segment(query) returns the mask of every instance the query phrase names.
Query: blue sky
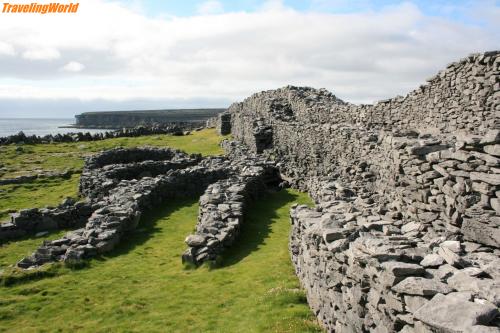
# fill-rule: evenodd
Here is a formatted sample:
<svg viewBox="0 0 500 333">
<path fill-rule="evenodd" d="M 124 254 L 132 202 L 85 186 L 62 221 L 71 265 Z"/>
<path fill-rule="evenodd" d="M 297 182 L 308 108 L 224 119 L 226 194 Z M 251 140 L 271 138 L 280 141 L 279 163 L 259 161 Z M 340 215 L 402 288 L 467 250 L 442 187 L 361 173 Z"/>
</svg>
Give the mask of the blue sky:
<svg viewBox="0 0 500 333">
<path fill-rule="evenodd" d="M 258 91 L 278 88 L 289 84 L 328 89 L 346 102 L 369 103 L 409 92 L 448 64 L 472 53 L 500 49 L 500 3 L 493 0 L 462 1 L 328 0 L 154 0 L 81 0 L 78 14 L 45 16 L 0 13 L 0 117 L 72 117 L 75 113 L 115 109 L 141 109 L 187 107 L 225 107 Z"/>
<path fill-rule="evenodd" d="M 499 6 L 500 1 L 490 0 L 457 0 L 453 1 L 447 0 L 421 0 L 417 1 L 381 0 L 286 0 L 281 1 L 285 6 L 302 12 L 315 11 L 326 13 L 354 13 L 366 11 L 376 11 L 388 6 L 396 6 L 404 2 L 411 3 L 415 5 L 425 14 L 430 16 L 441 17 L 460 22 L 480 24 L 483 23 L 481 18 L 470 15 L 469 10 L 482 5 L 482 3 L 493 3 Z M 191 16 L 197 14 L 199 6 L 206 1 L 194 0 L 127 0 L 126 3 L 130 5 L 136 5 L 140 4 L 148 15 L 154 16 L 158 15 Z M 223 10 L 227 12 L 235 12 L 244 11 L 248 12 L 255 11 L 262 7 L 267 2 L 264 0 L 220 0 L 218 1 L 222 6 Z"/>
</svg>

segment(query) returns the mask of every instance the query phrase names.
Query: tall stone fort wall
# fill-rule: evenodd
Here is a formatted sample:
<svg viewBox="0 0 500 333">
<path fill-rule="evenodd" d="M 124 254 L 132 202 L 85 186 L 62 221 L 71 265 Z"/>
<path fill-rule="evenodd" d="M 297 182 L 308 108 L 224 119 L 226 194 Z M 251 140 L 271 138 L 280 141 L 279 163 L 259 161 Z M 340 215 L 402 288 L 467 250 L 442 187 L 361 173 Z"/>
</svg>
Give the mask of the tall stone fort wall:
<svg viewBox="0 0 500 333">
<path fill-rule="evenodd" d="M 309 304 L 326 330 L 338 332 L 474 332 L 499 332 L 498 306 L 500 301 L 500 51 L 472 55 L 448 66 L 408 95 L 379 102 L 374 105 L 354 105 L 342 101 L 324 89 L 289 87 L 259 93 L 231 106 L 226 113 L 219 115 L 218 129 L 224 134 L 230 133 L 254 152 L 274 160 L 283 178 L 295 187 L 308 191 L 316 202 L 316 208 L 294 207 L 291 212 L 292 232 L 289 247 L 296 272 L 307 292 Z"/>
<path fill-rule="evenodd" d="M 374 105 L 355 105 L 343 102 L 327 91 L 308 88 L 287 87 L 276 90 L 263 92 L 253 95 L 242 102 L 233 104 L 229 110 L 231 117 L 231 131 L 234 137 L 242 141 L 257 152 L 271 147 L 271 140 L 276 154 L 297 163 L 290 172 L 297 171 L 297 166 L 309 173 L 330 174 L 332 165 L 344 155 L 350 159 L 360 157 L 361 151 L 353 146 L 345 137 L 364 135 L 360 130 L 375 131 L 381 130 L 394 132 L 412 130 L 422 132 L 441 134 L 446 133 L 456 134 L 460 132 L 479 134 L 485 133 L 489 129 L 500 129 L 498 53 L 490 52 L 479 55 L 472 55 L 448 66 L 426 84 L 411 92 L 405 97 L 398 97 L 380 102 Z M 272 133 L 266 134 L 266 126 L 272 127 Z"/>
</svg>

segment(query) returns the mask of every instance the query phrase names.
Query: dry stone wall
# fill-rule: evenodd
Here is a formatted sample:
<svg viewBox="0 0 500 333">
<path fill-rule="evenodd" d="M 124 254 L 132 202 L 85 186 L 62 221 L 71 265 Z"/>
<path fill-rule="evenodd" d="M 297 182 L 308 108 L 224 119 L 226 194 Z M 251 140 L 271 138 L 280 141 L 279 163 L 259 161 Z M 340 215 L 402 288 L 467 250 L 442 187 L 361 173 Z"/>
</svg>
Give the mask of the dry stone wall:
<svg viewBox="0 0 500 333">
<path fill-rule="evenodd" d="M 316 208 L 294 207 L 291 211 L 292 231 L 290 241 L 290 251 L 296 272 L 307 292 L 309 304 L 325 328 L 330 332 L 499 332 L 500 268 L 500 117 L 500 52 L 489 52 L 470 56 L 450 65 L 409 95 L 380 102 L 374 105 L 354 105 L 341 101 L 328 91 L 309 88 L 288 87 L 256 94 L 230 107 L 231 134 L 251 150 L 275 161 L 283 179 L 292 185 L 309 192 L 316 202 Z"/>
<path fill-rule="evenodd" d="M 41 144 L 59 142 L 72 142 L 95 141 L 121 137 L 136 137 L 146 135 L 156 135 L 163 134 L 182 135 L 186 132 L 203 128 L 205 124 L 204 122 L 190 123 L 177 122 L 177 123 L 164 124 L 145 126 L 138 126 L 130 128 L 125 128 L 118 130 L 112 130 L 105 132 L 98 133 L 82 132 L 59 134 L 49 134 L 44 136 L 30 135 L 20 132 L 17 134 L 4 137 L 0 137 L 0 145 L 19 144 Z"/>
<path fill-rule="evenodd" d="M 172 199 L 200 195 L 209 184 L 228 177 L 232 169 L 225 158 L 219 157 L 201 159 L 199 155 L 190 155 L 171 149 L 145 148 L 134 148 L 130 149 L 118 149 L 107 151 L 87 159 L 84 174 L 82 174 L 80 188 L 82 192 L 87 194 L 91 207 L 90 214 L 83 228 L 67 233 L 63 238 L 46 242 L 30 256 L 23 259 L 18 263 L 18 267 L 25 268 L 35 267 L 53 261 L 76 262 L 110 251 L 118 244 L 125 234 L 134 230 L 139 222 L 142 213 L 160 204 Z M 162 165 L 162 173 L 155 176 L 143 174 L 143 163 L 152 162 L 168 163 Z M 111 170 L 117 167 L 126 167 L 126 172 L 118 168 L 122 176 L 136 175 L 125 179 L 113 178 L 106 178 L 107 175 L 116 176 Z"/>
<path fill-rule="evenodd" d="M 90 204 L 86 201 L 76 202 L 68 198 L 63 201 L 58 207 L 52 208 L 41 208 L 25 209 L 11 215 L 11 222 L 0 223 L 0 241 L 19 238 L 27 235 L 54 230 L 69 228 L 74 228 L 82 226 L 90 216 L 92 212 Z"/>
<path fill-rule="evenodd" d="M 164 174 L 171 170 L 183 169 L 187 167 L 197 165 L 201 160 L 201 155 L 193 154 L 189 155 L 174 149 L 167 148 L 163 149 L 145 147 L 141 148 L 124 149 L 122 148 L 112 149 L 86 159 L 85 166 L 81 176 L 79 189 L 82 194 L 90 198 L 101 198 L 108 195 L 108 190 L 113 188 L 123 180 L 140 179 L 147 177 L 155 177 L 159 175 Z"/>
<path fill-rule="evenodd" d="M 329 331 L 429 331 L 436 330 L 466 332 L 477 330 L 492 330 L 492 326 L 498 325 L 497 308 L 500 304 L 500 228 L 499 211 L 495 209 L 497 197 L 490 192 L 496 188 L 492 185 L 500 176 L 492 173 L 500 159 L 484 153 L 488 146 L 473 145 L 453 151 L 456 143 L 430 138 L 423 140 L 389 136 L 380 139 L 380 157 L 385 157 L 387 168 L 375 177 L 360 167 L 348 178 L 321 185 L 316 194 L 318 205 L 314 210 L 301 205 L 292 210 L 292 232 L 290 248 L 297 273 L 308 290 L 310 304 Z M 444 309 L 430 321 L 424 313 L 437 312 L 439 307 L 433 300 L 436 294 L 465 296 L 455 303 L 455 296 L 442 299 Z M 463 324 L 458 316 L 448 321 L 457 305 L 465 310 L 459 316 L 467 316 L 470 320 Z M 483 172 L 471 171 L 475 163 Z M 469 171 L 464 171 L 464 161 L 468 161 Z M 485 317 L 478 316 L 483 310 L 489 314 Z M 370 187 L 379 190 L 373 193 Z"/>
<path fill-rule="evenodd" d="M 183 261 L 196 265 L 200 264 L 206 261 L 213 261 L 235 242 L 240 232 L 244 220 L 244 216 L 249 204 L 264 194 L 268 188 L 279 186 L 280 178 L 274 163 L 264 158 L 256 156 L 243 146 L 233 141 L 225 141 L 221 144 L 229 154 L 232 165 L 238 165 L 239 171 L 231 177 L 217 182 L 209 186 L 199 200 L 199 214 L 195 233 L 187 237 L 185 241 L 188 247 L 182 257 Z"/>
<path fill-rule="evenodd" d="M 213 260 L 235 241 L 243 219 L 245 205 L 265 191 L 267 187 L 278 184 L 279 178 L 274 164 L 264 157 L 257 157 L 249 153 L 245 147 L 232 142 L 225 142 L 226 149 L 231 151 L 233 159 L 222 157 L 212 157 L 204 158 L 196 154 L 189 155 L 183 152 L 168 148 L 147 148 L 112 149 L 87 158 L 80 182 L 80 190 L 87 198 L 85 205 L 74 205 L 79 209 L 79 214 L 65 215 L 64 220 L 73 216 L 73 222 L 83 222 L 83 227 L 68 233 L 60 239 L 45 242 L 32 255 L 21 260 L 17 265 L 21 268 L 30 268 L 39 266 L 49 262 L 61 261 L 75 263 L 111 251 L 123 238 L 126 233 L 132 232 L 137 226 L 143 213 L 172 199 L 199 196 L 205 191 L 200 200 L 200 216 L 196 234 L 189 237 L 187 242 L 190 247 L 182 259 L 197 265 L 209 260 Z M 28 225 L 35 231 L 40 227 L 36 215 L 39 211 L 35 209 L 24 212 L 14 220 L 17 226 Z M 61 217 L 59 211 L 49 211 L 44 213 L 43 218 L 51 221 Z M 6 224 L 5 233 L 12 232 Z M 0 229 L 0 238 L 4 230 Z M 83 207 L 86 214 L 82 214 Z"/>
</svg>

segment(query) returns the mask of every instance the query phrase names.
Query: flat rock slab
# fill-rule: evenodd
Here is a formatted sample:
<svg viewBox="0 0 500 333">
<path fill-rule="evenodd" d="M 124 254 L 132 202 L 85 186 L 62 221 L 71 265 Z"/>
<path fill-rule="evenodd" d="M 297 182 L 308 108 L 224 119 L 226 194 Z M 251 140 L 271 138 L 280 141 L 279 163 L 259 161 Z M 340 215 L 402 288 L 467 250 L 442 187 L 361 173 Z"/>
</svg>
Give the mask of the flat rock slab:
<svg viewBox="0 0 500 333">
<path fill-rule="evenodd" d="M 429 254 L 424 257 L 424 258 L 420 263 L 421 266 L 426 267 L 436 267 L 442 265 L 444 262 L 444 260 L 440 255 L 436 254 Z"/>
<path fill-rule="evenodd" d="M 464 297 L 458 293 L 453 293 L 448 295 L 437 294 L 432 300 L 421 307 L 413 314 L 415 318 L 430 326 L 439 330 L 439 332 L 453 333 L 458 332 L 470 332 L 472 326 L 479 325 L 488 325 L 498 314 L 498 309 L 494 306 L 490 304 L 481 304 L 469 301 Z"/>
<path fill-rule="evenodd" d="M 425 296 L 431 296 L 439 293 L 442 294 L 447 294 L 453 291 L 453 289 L 447 285 L 439 281 L 431 279 L 427 279 L 420 277 L 408 277 L 393 287 L 392 288 L 393 291 L 403 294 Z"/>
<path fill-rule="evenodd" d="M 464 235 L 464 239 L 472 241 L 483 244 L 488 246 L 492 246 L 498 248 L 500 247 L 500 228 L 495 228 L 490 225 L 484 223 L 480 223 L 474 219 L 470 219 L 464 218 L 462 225 L 461 230 Z"/>
<path fill-rule="evenodd" d="M 425 271 L 420 265 L 401 262 L 395 261 L 388 261 L 390 262 L 385 262 L 381 264 L 384 269 L 389 272 L 396 276 L 406 276 L 419 275 L 423 275 Z"/>
<path fill-rule="evenodd" d="M 480 181 L 484 182 L 488 184 L 497 186 L 500 185 L 500 174 L 490 174 L 478 172 L 471 172 L 470 175 L 471 180 L 476 181 Z"/>
</svg>

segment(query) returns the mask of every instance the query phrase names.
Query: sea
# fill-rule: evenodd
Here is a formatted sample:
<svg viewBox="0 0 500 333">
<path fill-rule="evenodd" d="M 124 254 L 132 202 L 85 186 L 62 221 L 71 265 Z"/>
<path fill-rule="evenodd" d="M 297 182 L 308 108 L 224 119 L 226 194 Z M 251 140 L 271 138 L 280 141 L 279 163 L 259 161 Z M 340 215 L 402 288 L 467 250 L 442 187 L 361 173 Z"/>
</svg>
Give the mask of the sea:
<svg viewBox="0 0 500 333">
<path fill-rule="evenodd" d="M 34 135 L 43 136 L 49 134 L 59 134 L 81 132 L 85 132 L 96 133 L 110 131 L 108 130 L 76 128 L 61 128 L 61 126 L 68 126 L 74 124 L 74 118 L 68 118 L 40 119 L 38 118 L 0 118 L 0 137 L 3 137 L 19 133 L 21 131 L 28 135 Z"/>
</svg>

